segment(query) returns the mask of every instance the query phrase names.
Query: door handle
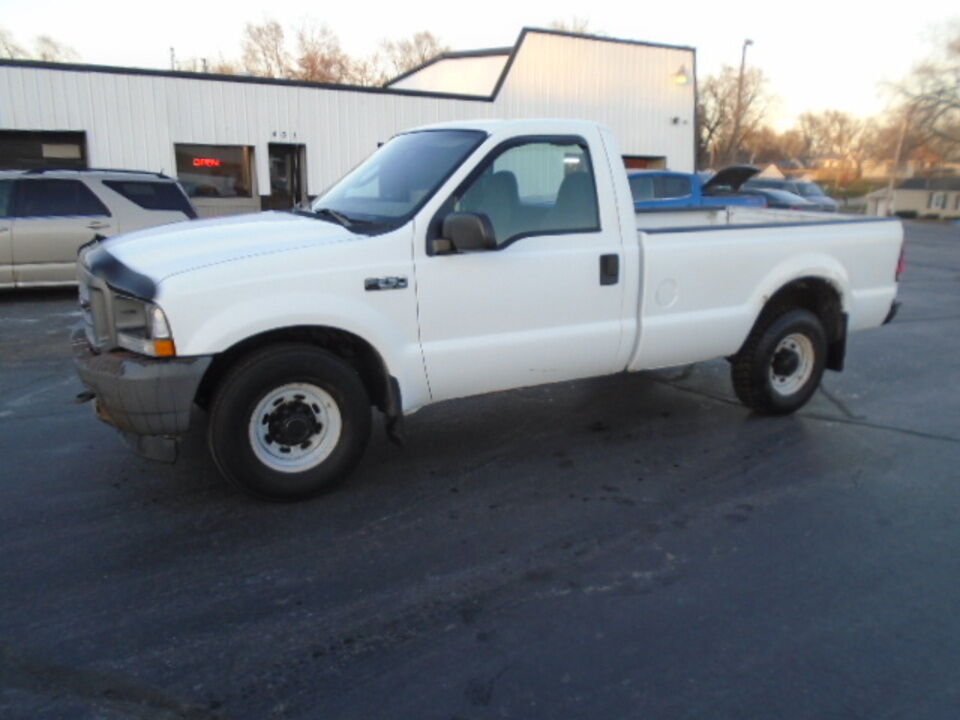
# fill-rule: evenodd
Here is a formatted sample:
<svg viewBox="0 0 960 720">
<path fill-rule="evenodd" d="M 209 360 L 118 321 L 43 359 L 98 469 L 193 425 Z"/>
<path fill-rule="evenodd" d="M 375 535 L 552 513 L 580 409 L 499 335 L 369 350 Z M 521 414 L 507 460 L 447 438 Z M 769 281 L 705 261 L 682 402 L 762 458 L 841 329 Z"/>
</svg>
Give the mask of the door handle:
<svg viewBox="0 0 960 720">
<path fill-rule="evenodd" d="M 88 228 L 93 229 L 101 229 L 109 227 L 109 223 L 98 221 L 91 221 L 87 226 Z"/>
<path fill-rule="evenodd" d="M 619 277 L 619 254 L 606 254 L 600 256 L 600 285 L 610 285 L 617 284 Z"/>
</svg>

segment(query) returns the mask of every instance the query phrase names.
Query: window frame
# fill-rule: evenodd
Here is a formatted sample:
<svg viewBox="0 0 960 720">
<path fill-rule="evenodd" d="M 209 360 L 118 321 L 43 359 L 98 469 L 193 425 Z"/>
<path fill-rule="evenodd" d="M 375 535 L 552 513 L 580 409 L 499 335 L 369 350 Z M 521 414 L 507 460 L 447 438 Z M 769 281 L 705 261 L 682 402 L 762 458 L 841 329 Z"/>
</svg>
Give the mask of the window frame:
<svg viewBox="0 0 960 720">
<path fill-rule="evenodd" d="M 21 177 L 14 180 L 14 185 L 11 195 L 11 212 L 7 217 L 19 219 L 79 218 L 98 217 L 113 217 L 109 208 L 91 188 L 79 178 L 51 178 L 39 177 L 35 179 L 29 179 Z M 20 205 L 24 200 L 24 188 L 28 183 L 39 184 L 46 182 L 59 182 L 76 183 L 92 196 L 103 212 L 89 213 L 43 214 L 22 214 Z"/>
<path fill-rule="evenodd" d="M 177 183 L 181 188 L 192 205 L 196 199 L 206 202 L 217 201 L 226 203 L 255 200 L 259 198 L 259 190 L 257 186 L 256 146 L 248 144 L 227 144 L 192 142 L 175 142 L 173 143 L 174 165 Z M 214 153 L 219 149 L 239 150 L 245 165 L 246 178 L 240 177 L 248 181 L 247 195 L 191 195 L 188 191 L 180 174 L 180 168 L 178 162 L 179 149 L 184 147 L 205 148 Z M 211 177 L 229 177 L 213 175 Z"/>
<path fill-rule="evenodd" d="M 483 252 L 497 252 L 507 249 L 516 242 L 531 237 L 561 235 L 601 233 L 603 229 L 596 180 L 596 174 L 589 142 L 583 135 L 527 135 L 510 138 L 499 143 L 488 151 L 486 155 L 468 175 L 458 185 L 441 205 L 429 222 L 426 235 L 426 252 L 428 256 L 441 255 L 456 255 L 461 253 L 437 253 L 433 248 L 433 241 L 442 238 L 442 220 L 453 211 L 453 206 L 488 168 L 493 164 L 500 155 L 513 148 L 536 143 L 564 146 L 575 145 L 580 147 L 584 152 L 588 167 L 594 195 L 597 223 L 595 227 L 582 229 L 565 229 L 534 231 L 516 234 L 496 246 Z"/>
</svg>

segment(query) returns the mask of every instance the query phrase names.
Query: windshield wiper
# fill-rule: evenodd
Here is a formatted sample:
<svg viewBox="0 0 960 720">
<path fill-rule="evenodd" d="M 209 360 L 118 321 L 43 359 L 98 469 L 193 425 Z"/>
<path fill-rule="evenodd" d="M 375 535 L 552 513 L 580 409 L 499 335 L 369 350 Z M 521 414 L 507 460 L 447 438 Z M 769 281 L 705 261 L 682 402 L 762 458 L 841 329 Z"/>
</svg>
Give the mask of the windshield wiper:
<svg viewBox="0 0 960 720">
<path fill-rule="evenodd" d="M 344 227 L 349 228 L 357 222 L 340 213 L 330 208 L 320 208 L 313 211 L 315 215 L 330 219 Z"/>
</svg>

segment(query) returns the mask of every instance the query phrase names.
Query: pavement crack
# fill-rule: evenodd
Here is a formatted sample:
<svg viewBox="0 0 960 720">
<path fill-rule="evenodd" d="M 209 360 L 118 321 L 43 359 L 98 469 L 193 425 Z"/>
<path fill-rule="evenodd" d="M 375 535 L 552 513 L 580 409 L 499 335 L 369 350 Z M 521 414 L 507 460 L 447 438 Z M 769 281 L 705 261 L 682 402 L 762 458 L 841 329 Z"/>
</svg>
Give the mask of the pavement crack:
<svg viewBox="0 0 960 720">
<path fill-rule="evenodd" d="M 960 437 L 927 432 L 867 421 L 866 420 L 842 418 L 810 412 L 801 412 L 796 414 L 805 418 L 830 422 L 834 422 L 902 434 L 920 438 L 960 444 Z"/>
<path fill-rule="evenodd" d="M 842 413 L 849 419 L 856 420 L 866 420 L 865 416 L 856 414 L 849 406 L 838 397 L 831 392 L 821 383 L 819 389 L 822 395 L 838 409 Z"/>
<path fill-rule="evenodd" d="M 952 315 L 926 317 L 899 317 L 895 320 L 896 324 L 915 323 L 931 322 L 952 321 L 960 320 L 960 314 L 954 314 Z"/>
<path fill-rule="evenodd" d="M 127 717 L 143 720 L 222 720 L 224 716 L 207 708 L 181 701 L 165 692 L 123 675 L 47 662 L 21 653 L 4 644 L 0 644 L 0 688 L 6 687 L 54 698 L 68 698 L 120 711 Z"/>
<path fill-rule="evenodd" d="M 807 411 L 798 411 L 794 415 L 807 419 L 845 424 L 907 435 L 924 439 L 960 444 L 960 437 L 928 432 L 868 421 L 861 416 L 842 417 Z M 738 401 L 694 388 L 687 387 L 677 384 L 666 379 L 653 377 L 654 381 L 671 387 L 679 391 L 692 394 L 724 404 L 742 407 L 742 404 Z"/>
</svg>

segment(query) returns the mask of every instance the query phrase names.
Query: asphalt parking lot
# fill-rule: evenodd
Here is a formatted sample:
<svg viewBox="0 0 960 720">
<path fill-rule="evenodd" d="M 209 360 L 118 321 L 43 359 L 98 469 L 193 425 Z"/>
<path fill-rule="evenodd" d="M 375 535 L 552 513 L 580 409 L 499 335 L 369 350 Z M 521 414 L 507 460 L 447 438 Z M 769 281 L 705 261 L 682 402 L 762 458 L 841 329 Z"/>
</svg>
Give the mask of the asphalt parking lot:
<svg viewBox="0 0 960 720">
<path fill-rule="evenodd" d="M 430 407 L 407 420 L 405 450 L 394 448 L 379 431 L 358 471 L 335 494 L 297 505 L 266 505 L 236 494 L 219 480 L 197 432 L 173 466 L 137 458 L 73 396 L 81 390 L 70 365 L 67 333 L 78 318 L 73 291 L 0 294 L 0 718 L 723 718 L 955 718 L 960 702 L 960 227 L 909 224 L 902 313 L 891 326 L 852 336 L 844 374 L 827 373 L 822 391 L 798 416 L 756 418 L 734 401 L 724 360 L 668 371 L 532 388 Z"/>
</svg>

